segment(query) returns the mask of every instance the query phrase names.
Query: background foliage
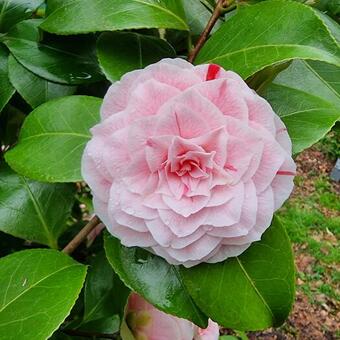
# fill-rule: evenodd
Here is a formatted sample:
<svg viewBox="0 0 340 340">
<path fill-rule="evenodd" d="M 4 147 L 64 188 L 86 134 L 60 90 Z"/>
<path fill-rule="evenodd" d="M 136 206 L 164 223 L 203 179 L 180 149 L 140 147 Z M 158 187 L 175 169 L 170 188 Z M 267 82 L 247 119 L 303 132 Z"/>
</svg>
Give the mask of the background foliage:
<svg viewBox="0 0 340 340">
<path fill-rule="evenodd" d="M 144 67 L 165 57 L 186 57 L 207 23 L 214 8 L 214 0 L 102 0 L 0 0 L 0 244 L 4 244 L 0 251 L 0 339 L 67 339 L 67 334 L 80 332 L 113 334 L 119 330 L 126 301 L 130 290 L 136 291 L 160 309 L 168 313 L 189 319 L 204 328 L 209 316 L 224 327 L 240 330 L 258 330 L 282 324 L 289 314 L 294 298 L 294 265 L 290 242 L 285 230 L 286 219 L 277 217 L 262 239 L 240 256 L 217 264 L 202 264 L 190 269 L 173 266 L 142 249 L 124 247 L 112 236 L 93 238 L 74 252 L 73 259 L 60 251 L 85 224 L 92 212 L 89 190 L 81 180 L 80 161 L 84 146 L 90 137 L 89 128 L 98 122 L 101 99 L 110 84 L 129 71 Z M 287 126 L 295 155 L 315 143 L 324 136 L 340 118 L 339 72 L 340 58 L 338 21 L 340 13 L 339 1 L 297 1 L 270 0 L 266 1 L 230 1 L 230 5 L 220 17 L 209 39 L 197 56 L 195 63 L 215 63 L 239 73 L 251 87 L 268 100 Z"/>
</svg>

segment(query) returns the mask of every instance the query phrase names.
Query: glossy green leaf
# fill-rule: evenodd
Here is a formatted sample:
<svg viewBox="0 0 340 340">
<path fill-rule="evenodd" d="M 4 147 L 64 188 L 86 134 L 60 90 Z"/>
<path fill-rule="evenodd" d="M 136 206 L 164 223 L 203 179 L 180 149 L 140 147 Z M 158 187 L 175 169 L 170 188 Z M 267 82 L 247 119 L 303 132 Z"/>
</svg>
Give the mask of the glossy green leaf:
<svg viewBox="0 0 340 340">
<path fill-rule="evenodd" d="M 179 276 L 178 268 L 169 264 L 163 259 L 148 252 L 141 248 L 122 246 L 119 241 L 115 238 L 106 234 L 105 239 L 105 247 L 106 255 L 112 267 L 122 280 L 131 290 L 135 291 L 141 295 L 147 300 L 161 310 L 167 313 L 191 320 L 196 324 L 204 328 L 207 326 L 207 318 L 199 309 L 195 304 L 184 286 Z"/>
<path fill-rule="evenodd" d="M 91 321 L 111 317 L 116 314 L 123 314 L 124 308 L 130 291 L 121 281 L 108 262 L 104 253 L 105 252 L 101 252 L 91 261 L 89 270 L 85 285 L 84 298 L 84 315 L 82 324 Z"/>
<path fill-rule="evenodd" d="M 0 0 L 0 32 L 7 32 L 12 26 L 21 21 L 30 18 L 35 10 L 45 1 L 42 0 Z"/>
<path fill-rule="evenodd" d="M 34 110 L 26 119 L 20 132 L 18 144 L 4 155 L 10 166 L 18 173 L 33 179 L 50 182 L 71 182 L 81 180 L 80 168 L 82 155 L 85 145 L 90 138 L 90 134 L 89 129 L 99 121 L 99 110 L 102 100 L 98 98 L 85 96 L 72 96 L 55 99 L 43 104 Z"/>
<path fill-rule="evenodd" d="M 21 64 L 36 75 L 52 82 L 73 85 L 96 82 L 103 79 L 95 54 L 95 49 L 94 40 L 87 37 L 72 37 L 64 38 L 64 41 L 58 40 L 47 42 L 39 42 L 40 36 L 38 29 L 41 20 L 37 19 L 35 20 L 27 20 L 16 25 L 6 36 L 4 42 L 10 51 Z"/>
<path fill-rule="evenodd" d="M 323 61 L 340 66 L 340 50 L 338 45 L 323 21 L 319 17 L 312 8 L 296 2 L 276 0 L 262 2 L 252 6 L 242 6 L 237 13 L 224 23 L 221 27 L 207 42 L 199 53 L 195 62 L 199 64 L 204 63 L 215 63 L 238 73 L 243 77 L 247 78 L 262 69 L 276 63 L 293 59 L 310 59 Z"/>
<path fill-rule="evenodd" d="M 0 339 L 13 340 L 44 340 L 50 337 L 68 315 L 77 298 L 83 284 L 86 273 L 86 267 L 76 262 L 69 257 L 55 250 L 38 249 L 18 252 L 0 259 Z"/>
<path fill-rule="evenodd" d="M 63 184 L 50 184 L 33 181 L 17 174 L 3 163 L 0 167 L 0 230 L 17 237 L 47 245 L 57 249 L 57 242 L 58 238 L 65 229 L 66 225 L 66 220 L 70 214 L 74 199 L 75 191 L 73 185 Z"/>
<path fill-rule="evenodd" d="M 211 18 L 212 12 L 208 10 L 206 6 L 199 0 L 185 0 L 183 3 L 184 8 L 187 19 L 188 24 L 190 28 L 190 33 L 193 35 L 199 36 L 205 28 L 210 18 Z M 212 32 L 215 32 L 220 25 L 221 21 L 218 21 L 214 26 Z"/>
<path fill-rule="evenodd" d="M 287 127 L 288 131 L 293 143 L 293 152 L 297 153 L 301 151 L 315 143 L 325 135 L 340 118 L 340 68 L 332 65 L 316 61 L 294 61 L 291 66 L 281 73 L 265 91 L 264 95 L 271 104 L 276 112 L 282 119 Z"/>
<path fill-rule="evenodd" d="M 241 330 L 258 330 L 281 325 L 287 317 L 291 309 L 294 298 L 294 261 L 289 239 L 282 225 L 276 220 L 272 225 L 263 235 L 261 241 L 255 243 L 239 257 L 229 259 L 223 262 L 215 264 L 202 264 L 189 268 L 180 267 L 180 274 L 189 292 L 202 311 L 215 321 L 224 327 Z"/>
<path fill-rule="evenodd" d="M 108 31 L 128 29 L 149 28 L 170 28 L 182 30 L 187 30 L 188 27 L 185 21 L 185 14 L 180 0 L 101 0 L 100 3 L 90 0 L 75 0 L 67 3 L 58 9 L 52 12 L 42 24 L 41 28 L 51 33 L 62 34 L 73 34 L 86 33 L 100 31 Z"/>
<path fill-rule="evenodd" d="M 58 84 L 51 82 L 37 76 L 31 72 L 19 63 L 13 56 L 9 56 L 8 62 L 9 78 L 11 82 L 17 91 L 32 108 L 36 107 L 43 103 L 55 98 L 71 95 L 76 91 L 76 87 Z"/>
<path fill-rule="evenodd" d="M 99 37 L 97 45 L 97 53 L 100 64 L 107 78 L 113 82 L 120 79 L 122 75 L 133 70 L 143 68 L 148 65 L 156 62 L 166 57 L 175 57 L 175 52 L 171 46 L 165 41 L 155 37 L 129 32 L 105 32 Z"/>
<path fill-rule="evenodd" d="M 70 3 L 74 1 L 75 0 L 47 0 L 46 13 L 47 17 L 49 15 L 54 11 L 65 5 Z"/>
<path fill-rule="evenodd" d="M 8 76 L 8 54 L 4 47 L 0 45 L 0 85 L 1 83 L 0 90 L 0 113 L 4 107 L 8 102 L 15 92 L 14 88 L 10 82 Z"/>
</svg>

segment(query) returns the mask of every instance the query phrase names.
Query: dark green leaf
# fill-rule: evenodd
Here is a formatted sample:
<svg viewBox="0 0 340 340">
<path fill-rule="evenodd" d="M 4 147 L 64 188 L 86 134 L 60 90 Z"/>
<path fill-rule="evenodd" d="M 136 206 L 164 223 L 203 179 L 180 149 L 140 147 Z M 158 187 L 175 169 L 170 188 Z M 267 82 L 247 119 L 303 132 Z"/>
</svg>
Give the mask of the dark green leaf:
<svg viewBox="0 0 340 340">
<path fill-rule="evenodd" d="M 39 249 L 18 252 L 0 259 L 0 339 L 45 340 L 56 330 L 69 313 L 77 298 L 83 284 L 86 273 L 86 267 L 76 262 L 69 257 L 55 250 Z"/>
<path fill-rule="evenodd" d="M 108 31 L 128 29 L 147 28 L 170 28 L 182 30 L 188 30 L 182 5 L 180 0 L 101 0 L 100 3 L 90 0 L 76 0 L 68 2 L 57 10 L 53 11 L 41 25 L 42 29 L 52 33 L 63 34 L 73 34 L 86 33 L 100 31 Z"/>
<path fill-rule="evenodd" d="M 39 42 L 40 37 L 38 29 L 38 25 L 42 21 L 38 20 L 29 20 L 19 23 L 9 32 L 4 41 L 9 50 L 22 65 L 35 74 L 49 81 L 64 84 L 74 85 L 95 82 L 103 79 L 101 72 L 94 53 L 94 40 L 86 37 L 72 38 L 65 38 L 64 41 L 50 42 Z"/>
<path fill-rule="evenodd" d="M 101 333 L 112 334 L 118 332 L 120 327 L 120 318 L 118 314 L 113 314 L 109 317 L 91 321 L 85 324 L 81 324 L 78 328 L 79 330 L 84 331 L 96 332 Z"/>
<path fill-rule="evenodd" d="M 166 57 L 175 57 L 175 52 L 171 46 L 165 41 L 152 36 L 148 36 L 130 32 L 108 32 L 103 34 L 98 38 L 97 50 L 99 61 L 102 68 L 108 79 L 113 82 L 120 79 L 125 73 L 136 69 L 143 68 L 148 65 L 156 62 Z"/>
<path fill-rule="evenodd" d="M 161 258 L 150 253 L 143 249 L 133 247 L 129 248 L 122 246 L 117 239 L 107 234 L 105 237 L 105 249 L 108 260 L 115 271 L 127 286 L 141 295 L 151 303 L 161 310 L 167 313 L 191 320 L 196 324 L 204 328 L 207 326 L 207 318 L 197 307 L 188 293 L 179 277 L 178 268 L 169 264 Z"/>
<path fill-rule="evenodd" d="M 105 256 L 104 252 L 101 252 L 92 260 L 85 285 L 84 298 L 84 312 L 83 323 L 95 320 L 111 317 L 116 314 L 120 314 L 123 315 L 124 308 L 130 291 L 120 280 L 116 273 L 112 269 Z"/>
<path fill-rule="evenodd" d="M 276 63 L 293 59 L 310 59 L 323 61 L 340 66 L 340 49 L 333 36 L 312 8 L 296 2 L 276 0 L 262 2 L 252 6 L 242 6 L 235 15 L 230 18 L 206 43 L 196 59 L 196 63 L 217 63 L 225 68 L 239 73 L 242 77 L 247 78 L 262 69 Z"/>
<path fill-rule="evenodd" d="M 4 107 L 8 102 L 15 92 L 15 90 L 9 80 L 8 75 L 8 54 L 4 47 L 0 45 L 0 87 L 0 113 Z"/>
<path fill-rule="evenodd" d="M 62 184 L 51 184 L 35 182 L 17 174 L 3 163 L 0 167 L 0 230 L 14 236 L 48 245 L 53 248 L 57 248 L 57 240 L 61 233 L 65 230 L 66 224 L 66 220 L 70 214 L 74 199 L 75 190 L 72 185 Z"/>
<path fill-rule="evenodd" d="M 69 182 L 81 180 L 80 167 L 81 159 L 84 147 L 91 136 L 89 130 L 93 126 L 99 121 L 99 110 L 101 103 L 101 99 L 93 97 L 83 96 L 71 96 L 56 99 L 43 104 L 34 110 L 26 119 L 21 130 L 18 144 L 12 149 L 6 153 L 5 157 L 10 166 L 18 173 L 33 179 L 50 182 Z"/>
<path fill-rule="evenodd" d="M 340 68 L 328 64 L 315 61 L 294 61 L 291 66 L 281 73 L 265 91 L 264 95 L 287 126 L 288 131 L 293 143 L 293 152 L 297 153 L 310 146 L 315 143 L 325 135 L 340 118 L 340 85 L 339 87 Z"/>
<path fill-rule="evenodd" d="M 37 76 L 33 73 L 28 70 L 18 62 L 16 60 L 13 56 L 10 56 L 8 61 L 9 77 L 11 82 L 18 92 L 33 109 L 43 103 L 55 98 L 64 96 L 71 95 L 76 91 L 76 87 L 72 86 L 62 85 L 51 82 Z"/>
<path fill-rule="evenodd" d="M 261 241 L 255 243 L 239 257 L 229 259 L 223 262 L 215 264 L 201 264 L 191 268 L 180 267 L 180 273 L 189 292 L 199 307 L 211 318 L 223 326 L 234 329 L 243 330 L 259 330 L 274 326 L 278 326 L 284 322 L 288 315 L 294 299 L 294 264 L 291 246 L 287 234 L 277 219 L 264 234 Z"/>
<path fill-rule="evenodd" d="M 7 32 L 12 26 L 21 21 L 30 18 L 35 10 L 45 1 L 42 0 L 0 0 L 0 32 Z"/>
<path fill-rule="evenodd" d="M 7 147 L 16 143 L 19 132 L 23 122 L 26 117 L 26 115 L 18 109 L 11 105 L 12 104 L 7 104 L 2 111 L 0 117 L 0 144 L 4 145 L 7 149 Z"/>
</svg>

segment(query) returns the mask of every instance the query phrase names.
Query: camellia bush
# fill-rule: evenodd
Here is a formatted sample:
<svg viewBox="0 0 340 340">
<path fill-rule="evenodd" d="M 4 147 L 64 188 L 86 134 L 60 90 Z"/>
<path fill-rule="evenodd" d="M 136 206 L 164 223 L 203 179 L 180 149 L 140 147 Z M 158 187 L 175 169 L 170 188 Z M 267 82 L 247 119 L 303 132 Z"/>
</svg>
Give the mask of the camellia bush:
<svg viewBox="0 0 340 340">
<path fill-rule="evenodd" d="M 291 310 L 295 293 L 294 258 L 285 227 L 275 213 L 291 194 L 296 169 L 293 157 L 322 138 L 340 118 L 340 53 L 339 6 L 337 1 L 134 0 L 0 0 L 0 339 L 130 339 L 209 340 L 218 339 L 220 327 L 241 331 L 255 331 L 283 325 Z"/>
</svg>

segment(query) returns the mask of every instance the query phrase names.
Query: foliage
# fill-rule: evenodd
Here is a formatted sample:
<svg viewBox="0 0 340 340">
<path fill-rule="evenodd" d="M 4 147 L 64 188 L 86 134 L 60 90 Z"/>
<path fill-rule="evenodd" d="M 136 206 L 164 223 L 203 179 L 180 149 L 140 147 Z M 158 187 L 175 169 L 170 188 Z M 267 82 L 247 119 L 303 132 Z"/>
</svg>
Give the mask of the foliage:
<svg viewBox="0 0 340 340">
<path fill-rule="evenodd" d="M 0 339 L 47 339 L 56 331 L 52 338 L 63 338 L 67 332 L 114 333 L 119 330 L 128 294 L 133 289 L 163 311 L 192 321 L 204 328 L 209 317 L 226 327 L 242 330 L 258 330 L 282 324 L 289 314 L 294 298 L 294 268 L 290 242 L 284 228 L 297 231 L 296 237 L 305 233 L 306 220 L 322 226 L 322 218 L 314 210 L 298 211 L 288 204 L 285 213 L 276 218 L 261 240 L 255 243 L 241 256 L 216 264 L 202 264 L 189 269 L 173 266 L 144 249 L 124 247 L 112 236 L 97 237 L 78 247 L 74 253 L 74 259 L 58 251 L 68 243 L 89 218 L 90 194 L 81 181 L 80 160 L 84 147 L 90 136 L 89 129 L 98 122 L 101 100 L 109 85 L 127 72 L 144 67 L 165 57 L 187 56 L 210 17 L 215 1 L 201 0 L 103 0 L 99 2 L 91 0 L 0 0 L 0 254 Z M 195 64 L 211 62 L 237 72 L 268 100 L 285 123 L 292 138 L 294 152 L 298 153 L 318 141 L 340 120 L 340 98 L 338 82 L 340 61 L 339 26 L 333 19 L 339 15 L 335 2 L 311 7 L 298 1 L 270 0 L 266 1 L 244 1 L 230 7 L 226 15 L 221 15 L 210 37 L 198 54 Z M 337 205 L 320 183 L 319 200 L 327 206 Z M 308 245 L 317 255 L 320 249 L 311 239 Z M 332 141 L 326 146 L 331 154 L 338 155 Z"/>
</svg>

